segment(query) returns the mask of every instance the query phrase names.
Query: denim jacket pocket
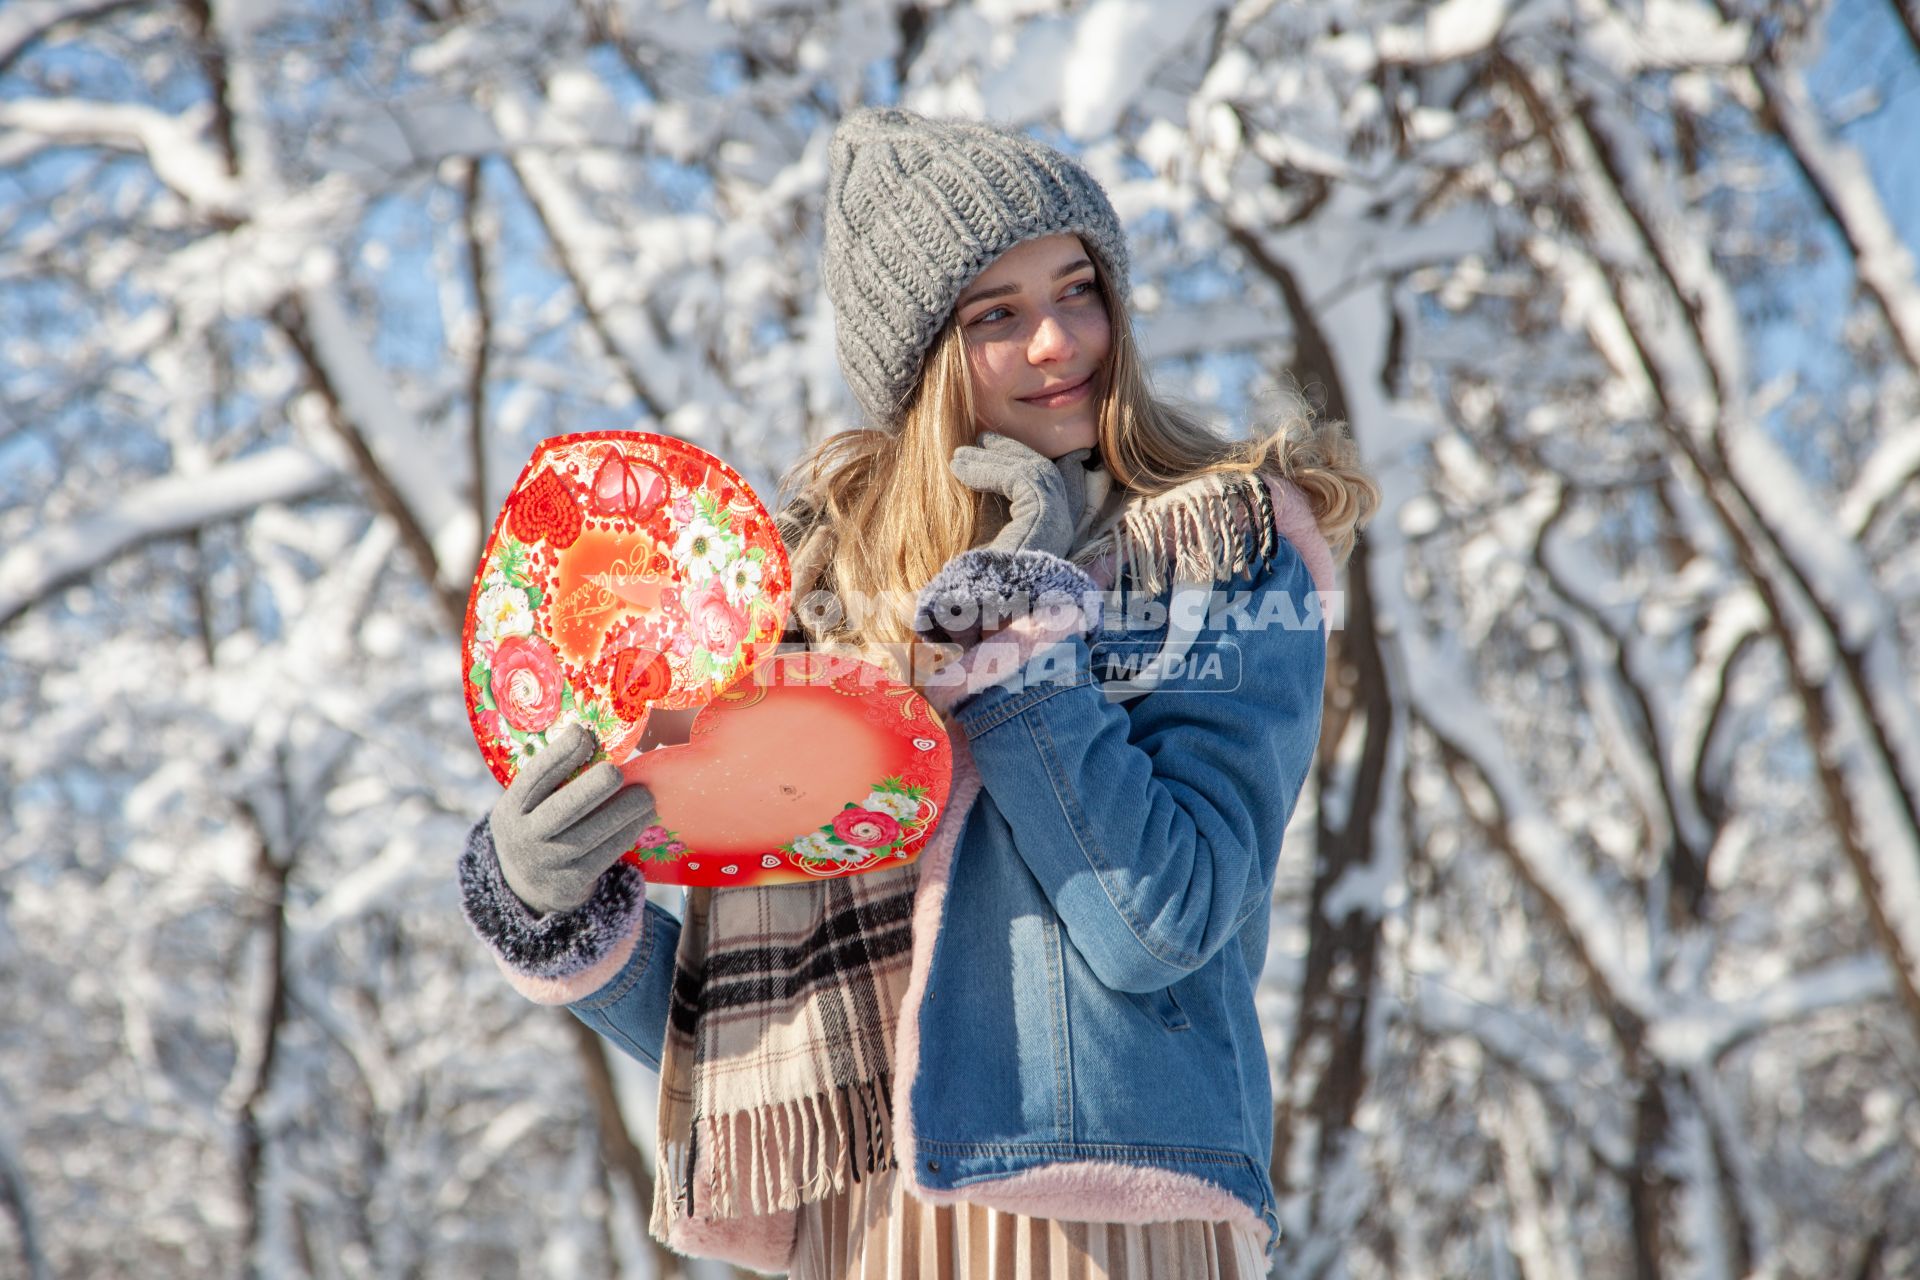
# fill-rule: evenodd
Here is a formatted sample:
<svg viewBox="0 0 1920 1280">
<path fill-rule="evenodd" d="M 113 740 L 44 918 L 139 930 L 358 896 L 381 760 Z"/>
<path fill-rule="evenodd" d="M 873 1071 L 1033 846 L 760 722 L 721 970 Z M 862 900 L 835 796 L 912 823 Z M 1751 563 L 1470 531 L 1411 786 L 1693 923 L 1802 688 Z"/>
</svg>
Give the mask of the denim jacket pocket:
<svg viewBox="0 0 1920 1280">
<path fill-rule="evenodd" d="M 1132 1000 L 1144 1010 L 1159 1020 L 1166 1030 L 1172 1032 L 1189 1030 L 1192 1024 L 1174 995 L 1171 986 L 1151 991 L 1127 993 Z"/>
</svg>

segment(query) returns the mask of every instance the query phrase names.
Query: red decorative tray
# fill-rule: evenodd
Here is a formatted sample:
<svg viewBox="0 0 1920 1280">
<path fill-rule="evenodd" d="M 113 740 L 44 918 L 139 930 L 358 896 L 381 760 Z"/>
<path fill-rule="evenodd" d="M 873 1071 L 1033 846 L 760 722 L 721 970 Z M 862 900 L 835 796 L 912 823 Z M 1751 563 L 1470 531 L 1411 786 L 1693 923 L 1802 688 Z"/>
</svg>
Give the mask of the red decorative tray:
<svg viewBox="0 0 1920 1280">
<path fill-rule="evenodd" d="M 463 635 L 464 696 L 475 737 L 492 773 L 503 784 L 566 723 L 587 725 L 610 759 L 654 790 L 661 818 L 629 855 L 653 881 L 719 885 L 808 880 L 895 865 L 915 855 L 945 801 L 952 759 L 945 734 L 925 700 L 866 663 L 811 653 L 774 658 L 791 596 L 790 569 L 774 521 L 748 485 L 726 463 L 683 441 L 648 433 L 608 431 L 558 436 L 539 444 L 499 512 L 472 586 Z M 688 743 L 633 755 L 654 709 L 701 708 Z"/>
</svg>

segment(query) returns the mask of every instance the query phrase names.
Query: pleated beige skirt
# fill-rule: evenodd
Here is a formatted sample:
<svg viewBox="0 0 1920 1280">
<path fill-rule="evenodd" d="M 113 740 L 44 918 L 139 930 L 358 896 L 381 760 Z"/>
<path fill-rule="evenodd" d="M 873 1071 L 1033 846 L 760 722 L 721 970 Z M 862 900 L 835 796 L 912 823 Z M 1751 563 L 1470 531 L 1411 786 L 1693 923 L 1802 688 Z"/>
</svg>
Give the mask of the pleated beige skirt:
<svg viewBox="0 0 1920 1280">
<path fill-rule="evenodd" d="M 789 1280 L 1255 1280 L 1268 1275 L 1268 1261 L 1250 1228 L 1222 1222 L 1099 1224 L 1033 1218 L 969 1204 L 931 1206 L 904 1193 L 904 1182 L 891 1170 L 850 1186 L 846 1192 L 801 1207 Z"/>
</svg>

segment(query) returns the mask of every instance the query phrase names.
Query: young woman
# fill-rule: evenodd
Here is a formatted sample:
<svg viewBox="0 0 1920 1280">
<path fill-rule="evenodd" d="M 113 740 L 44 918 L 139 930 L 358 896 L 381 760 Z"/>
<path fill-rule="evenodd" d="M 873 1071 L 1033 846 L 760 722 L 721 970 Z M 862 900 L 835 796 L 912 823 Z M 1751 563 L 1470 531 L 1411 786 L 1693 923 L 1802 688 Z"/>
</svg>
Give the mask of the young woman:
<svg viewBox="0 0 1920 1280">
<path fill-rule="evenodd" d="M 472 835 L 459 867 L 467 915 L 519 990 L 570 1011 L 662 1076 L 654 1233 L 678 1249 L 801 1277 L 1262 1276 L 1276 1231 L 1268 1058 L 1255 1005 L 1278 849 L 1317 744 L 1326 656 L 1320 597 L 1377 497 L 1338 430 L 1296 420 L 1229 443 L 1152 396 L 1130 331 L 1125 236 L 1104 191 L 1075 161 L 1022 135 L 873 109 L 845 120 L 833 138 L 823 265 L 844 373 L 873 425 L 829 439 L 795 469 L 781 517 L 796 580 L 795 638 L 884 660 L 943 712 L 956 766 L 947 808 L 915 864 L 816 885 L 689 891 L 680 919 L 646 902 L 640 873 L 617 858 L 652 815 L 651 797 L 602 763 L 563 783 L 594 751 L 581 731 L 530 763 Z"/>
</svg>

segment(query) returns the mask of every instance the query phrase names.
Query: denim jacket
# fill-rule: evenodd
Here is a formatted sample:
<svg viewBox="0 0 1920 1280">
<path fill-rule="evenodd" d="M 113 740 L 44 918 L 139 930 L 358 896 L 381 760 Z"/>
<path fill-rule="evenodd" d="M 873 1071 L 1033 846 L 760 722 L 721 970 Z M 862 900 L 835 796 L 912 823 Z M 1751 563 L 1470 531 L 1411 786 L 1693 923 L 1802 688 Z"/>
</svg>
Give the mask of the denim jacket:
<svg viewBox="0 0 1920 1280">
<path fill-rule="evenodd" d="M 931 1202 L 966 1200 L 1032 1216 L 1117 1222 L 1190 1219 L 1243 1222 L 1272 1245 L 1279 1227 L 1270 1175 L 1272 1104 L 1268 1059 L 1254 998 L 1267 947 L 1270 895 L 1283 833 L 1314 757 L 1320 723 L 1331 561 L 1296 489 L 1270 480 L 1279 538 L 1242 572 L 1207 586 L 1101 597 L 1106 607 L 1017 621 L 952 664 L 967 683 L 928 695 L 946 712 L 956 767 L 946 813 L 919 859 L 911 970 L 895 1045 L 895 1152 L 912 1194 Z M 658 1070 L 678 933 L 676 918 L 629 889 L 622 908 L 611 872 L 590 904 L 542 940 L 476 911 L 470 884 L 467 910 L 510 980 L 533 1000 L 562 1004 L 623 1051 Z M 483 822 L 462 864 L 463 881 L 498 877 Z M 777 1269 L 779 1242 L 769 1240 L 727 1251 Z M 1105 588 L 1061 559 L 1057 584 Z M 1175 654 L 1148 693 L 1147 653 Z M 950 566 L 992 573 L 971 551 Z"/>
</svg>

